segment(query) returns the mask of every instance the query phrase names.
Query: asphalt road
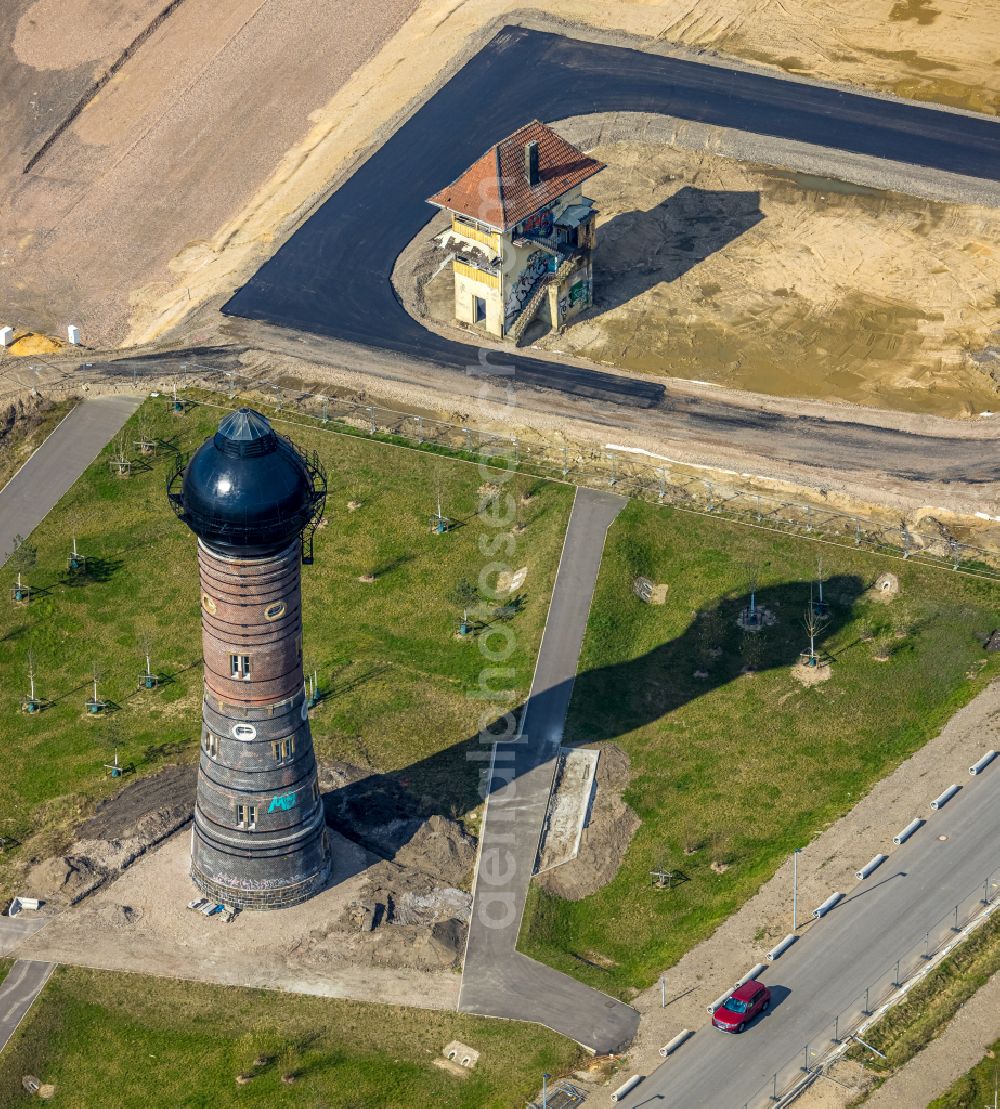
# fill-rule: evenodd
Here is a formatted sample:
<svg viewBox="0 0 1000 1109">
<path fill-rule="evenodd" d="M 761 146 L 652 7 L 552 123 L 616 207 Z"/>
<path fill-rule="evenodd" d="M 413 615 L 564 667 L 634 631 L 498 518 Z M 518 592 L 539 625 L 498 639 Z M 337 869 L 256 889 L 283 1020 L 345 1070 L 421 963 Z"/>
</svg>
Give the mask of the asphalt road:
<svg viewBox="0 0 1000 1109">
<path fill-rule="evenodd" d="M 752 1109 L 766 1104 L 773 1077 L 794 1056 L 804 1062 L 807 1043 L 816 1050 L 830 1033 L 834 1016 L 863 998 L 866 986 L 891 980 L 897 959 L 911 951 L 919 959 L 926 931 L 947 932 L 949 908 L 968 899 L 987 879 L 1000 880 L 1000 764 L 995 764 L 977 778 L 967 778 L 960 793 L 939 813 L 929 811 L 931 796 L 914 798 L 914 812 L 928 821 L 906 844 L 894 849 L 890 843 L 879 848 L 890 857 L 867 881 L 858 884 L 841 904 L 815 925 L 760 978 L 776 993 L 773 1008 L 739 1036 L 726 1035 L 706 1025 L 640 1085 L 624 1104 L 631 1107 L 650 1105 L 663 1109 L 712 1105 L 713 1109 L 740 1109 L 748 1102 Z"/>
<path fill-rule="evenodd" d="M 17 960 L 0 986 L 0 1051 L 4 1047 L 45 984 L 54 967 L 53 963 L 22 960 Z"/>
<path fill-rule="evenodd" d="M 141 398 L 128 396 L 106 396 L 83 401 L 65 418 L 25 464 L 0 491 L 0 566 L 12 552 L 14 537 L 19 534 L 26 538 L 56 504 L 141 403 Z"/>
<path fill-rule="evenodd" d="M 34 911 L 28 910 L 12 918 L 5 916 L 0 916 L 0 956 L 8 956 L 14 953 L 20 945 L 30 938 L 47 924 L 52 917 L 40 915 Z"/>
<path fill-rule="evenodd" d="M 533 118 L 551 121 L 575 114 L 614 111 L 652 112 L 857 153 L 1000 181 L 1000 126 L 996 122 L 797 82 L 517 28 L 505 28 L 432 97 L 330 197 L 222 309 L 227 313 L 422 358 L 452 370 L 481 369 L 476 348 L 431 333 L 410 317 L 395 296 L 389 279 L 396 257 L 434 213 L 425 198 L 458 176 L 486 147 Z M 513 354 L 501 360 L 514 365 L 515 381 L 645 408 L 662 402 L 663 388 L 658 384 Z"/>
<path fill-rule="evenodd" d="M 516 943 L 554 774 L 554 761 L 562 736 L 607 529 L 627 502 L 621 497 L 580 488 L 576 494 L 529 697 L 516 741 L 496 744 L 491 769 L 491 787 L 483 826 L 472 913 L 459 1002 L 460 1010 L 542 1023 L 601 1053 L 614 1052 L 634 1038 L 640 1017 L 634 1009 L 517 952 Z"/>
</svg>

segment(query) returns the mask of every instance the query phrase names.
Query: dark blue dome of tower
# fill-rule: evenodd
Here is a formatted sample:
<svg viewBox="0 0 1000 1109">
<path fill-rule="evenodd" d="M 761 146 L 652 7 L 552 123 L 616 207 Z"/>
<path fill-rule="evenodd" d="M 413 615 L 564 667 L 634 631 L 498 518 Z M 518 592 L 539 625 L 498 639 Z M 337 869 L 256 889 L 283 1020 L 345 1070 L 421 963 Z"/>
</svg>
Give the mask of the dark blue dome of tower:
<svg viewBox="0 0 1000 1109">
<path fill-rule="evenodd" d="M 326 493 L 322 475 L 287 439 L 277 434 L 262 413 L 243 407 L 223 418 L 216 433 L 199 447 L 184 470 L 179 494 L 172 490 L 179 473 L 170 482 L 169 496 L 182 520 L 206 543 L 225 552 L 251 557 L 279 550 L 304 530 L 318 510 Z"/>
</svg>

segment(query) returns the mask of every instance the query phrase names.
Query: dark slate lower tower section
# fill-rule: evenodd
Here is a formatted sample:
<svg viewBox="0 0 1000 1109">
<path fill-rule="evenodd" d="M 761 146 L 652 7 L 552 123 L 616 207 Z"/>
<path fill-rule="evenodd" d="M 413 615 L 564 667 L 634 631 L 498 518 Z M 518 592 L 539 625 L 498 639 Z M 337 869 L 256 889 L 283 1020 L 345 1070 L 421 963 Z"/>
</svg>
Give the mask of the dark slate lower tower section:
<svg viewBox="0 0 1000 1109">
<path fill-rule="evenodd" d="M 326 483 L 316 462 L 309 462 L 258 413 L 245 409 L 224 418 L 216 435 L 201 446 L 184 471 L 180 492 L 174 491 L 182 472 L 173 476 L 168 492 L 180 516 L 198 535 L 204 663 L 204 691 L 201 754 L 192 842 L 191 877 L 207 895 L 233 906 L 260 909 L 291 905 L 309 897 L 328 881 L 331 859 L 303 684 L 301 597 L 302 532 L 322 509 Z"/>
</svg>

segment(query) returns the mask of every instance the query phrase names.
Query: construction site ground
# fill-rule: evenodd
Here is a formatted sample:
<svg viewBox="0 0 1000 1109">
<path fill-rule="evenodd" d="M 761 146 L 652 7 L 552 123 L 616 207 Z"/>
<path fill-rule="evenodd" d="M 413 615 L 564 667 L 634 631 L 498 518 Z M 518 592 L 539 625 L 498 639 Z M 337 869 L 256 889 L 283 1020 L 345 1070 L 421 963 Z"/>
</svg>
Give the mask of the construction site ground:
<svg viewBox="0 0 1000 1109">
<path fill-rule="evenodd" d="M 341 949 L 345 935 L 338 931 L 327 939 L 326 934 L 361 891 L 370 859 L 363 849 L 331 831 L 337 868 L 330 888 L 301 905 L 278 912 L 242 912 L 229 924 L 187 909 L 187 903 L 201 895 L 189 878 L 190 830 L 185 828 L 123 873 L 117 880 L 58 916 L 18 951 L 19 956 L 110 970 L 138 972 L 233 985 L 255 986 L 335 997 L 345 997 L 430 1008 L 455 1008 L 460 977 L 451 969 L 427 972 L 372 965 L 346 957 Z M 325 942 L 317 943 L 311 934 L 322 932 Z"/>
<path fill-rule="evenodd" d="M 680 129 L 658 117 L 624 114 L 578 117 L 558 123 L 558 131 L 609 167 L 586 184 L 599 212 L 594 265 L 594 306 L 555 333 L 537 320 L 526 332 L 525 344 L 625 371 L 692 379 L 732 389 L 959 417 L 1000 408 L 1000 301 L 996 295 L 994 244 L 1000 234 L 1000 210 L 971 205 L 947 204 L 764 165 L 743 163 L 702 150 L 685 149 Z M 399 260 L 395 284 L 409 309 L 438 328 L 454 327 L 454 276 L 435 240 L 445 216 L 436 217 Z"/>
<path fill-rule="evenodd" d="M 240 0 L 221 9 L 203 0 L 167 4 L 133 0 L 124 8 L 97 0 L 15 0 L 4 26 L 11 57 L 0 78 L 0 117 L 6 138 L 0 159 L 0 218 L 8 232 L 0 258 L 0 300 L 18 332 L 64 337 L 67 323 L 81 325 L 85 342 L 99 347 L 150 339 L 183 321 L 200 302 L 219 303 L 253 271 L 345 173 L 506 21 L 563 30 L 657 51 L 723 55 L 790 75 L 851 84 L 983 111 L 996 111 L 999 28 L 987 0 L 904 0 L 817 6 L 807 0 L 745 0 L 692 5 L 688 0 L 610 6 L 589 0 L 497 4 L 491 0 L 391 0 L 387 3 L 309 5 L 300 0 Z"/>
</svg>

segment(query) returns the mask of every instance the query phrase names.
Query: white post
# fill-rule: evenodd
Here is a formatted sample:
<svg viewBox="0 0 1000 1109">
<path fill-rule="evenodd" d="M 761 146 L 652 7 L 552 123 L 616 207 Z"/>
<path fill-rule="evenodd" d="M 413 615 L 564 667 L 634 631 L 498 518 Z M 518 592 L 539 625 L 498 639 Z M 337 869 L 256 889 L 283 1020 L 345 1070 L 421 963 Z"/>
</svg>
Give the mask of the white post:
<svg viewBox="0 0 1000 1109">
<path fill-rule="evenodd" d="M 35 700 L 35 682 L 34 677 L 33 670 L 29 670 L 30 698 L 31 702 Z"/>
<path fill-rule="evenodd" d="M 797 931 L 797 858 L 800 849 L 796 848 L 793 852 L 793 932 Z"/>
<path fill-rule="evenodd" d="M 69 344 L 74 345 L 80 345 L 80 329 L 78 326 L 70 324 L 67 328 L 67 335 Z"/>
<path fill-rule="evenodd" d="M 665 976 L 661 976 L 660 980 L 661 992 L 661 1008 L 665 1008 L 666 1001 L 665 1000 Z"/>
</svg>

